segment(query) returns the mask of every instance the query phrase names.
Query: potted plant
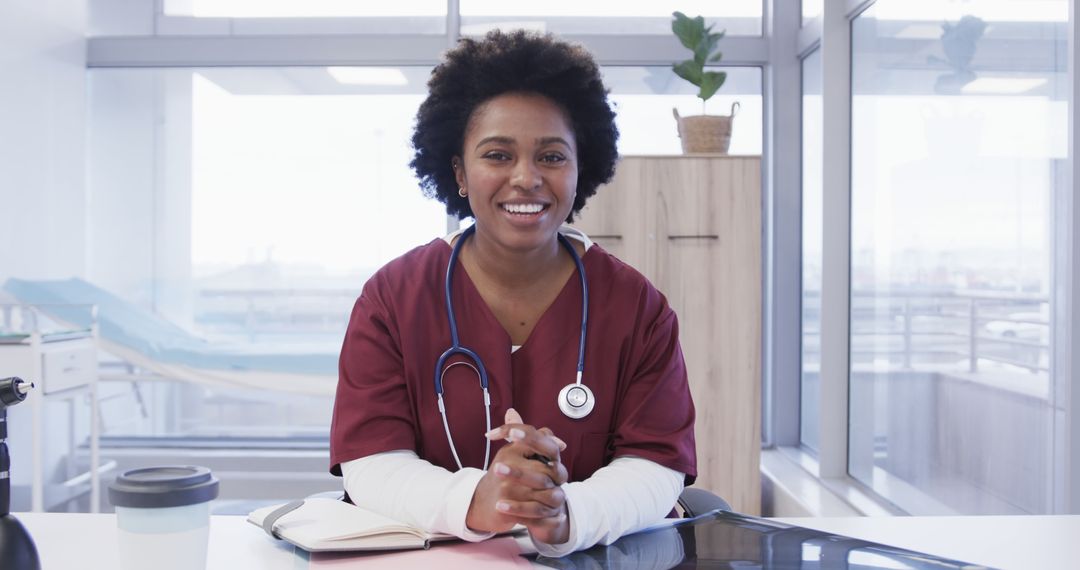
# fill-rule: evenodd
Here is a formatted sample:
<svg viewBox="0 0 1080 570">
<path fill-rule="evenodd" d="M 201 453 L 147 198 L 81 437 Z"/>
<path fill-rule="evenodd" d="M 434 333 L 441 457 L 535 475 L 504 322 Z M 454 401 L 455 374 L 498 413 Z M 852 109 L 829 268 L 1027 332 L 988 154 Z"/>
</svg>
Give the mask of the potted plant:
<svg viewBox="0 0 1080 570">
<path fill-rule="evenodd" d="M 935 83 L 935 92 L 941 94 L 960 94 L 965 86 L 977 78 L 971 66 L 978 44 L 988 25 L 980 18 L 970 15 L 964 15 L 957 24 L 943 23 L 941 41 L 945 59 L 932 55 L 927 57 L 929 63 L 943 63 L 949 66 L 951 72 L 938 77 Z"/>
<path fill-rule="evenodd" d="M 715 153 L 726 154 L 730 144 L 732 120 L 739 107 L 738 101 L 732 104 L 730 115 L 709 115 L 705 113 L 705 104 L 726 81 L 726 73 L 722 71 L 706 71 L 706 63 L 716 63 L 723 57 L 717 46 L 725 31 L 713 32 L 713 25 L 706 26 L 703 16 L 691 18 L 680 12 L 673 12 L 672 31 L 684 46 L 692 51 L 693 58 L 674 64 L 672 68 L 677 75 L 699 88 L 697 96 L 702 100 L 702 115 L 681 117 L 677 109 L 673 109 L 684 154 L 697 153 Z"/>
</svg>

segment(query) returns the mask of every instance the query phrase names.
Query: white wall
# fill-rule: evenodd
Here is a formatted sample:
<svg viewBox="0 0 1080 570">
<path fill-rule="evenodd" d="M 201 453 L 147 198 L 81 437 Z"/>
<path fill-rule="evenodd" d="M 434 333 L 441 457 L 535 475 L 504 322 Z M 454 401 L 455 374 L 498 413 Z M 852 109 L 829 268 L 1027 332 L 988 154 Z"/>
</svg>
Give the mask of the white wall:
<svg viewBox="0 0 1080 570">
<path fill-rule="evenodd" d="M 14 0 L 0 3 L 0 283 L 12 276 L 27 278 L 61 278 L 86 274 L 85 236 L 86 232 L 85 149 L 86 106 L 85 98 L 86 20 L 86 0 Z"/>
<path fill-rule="evenodd" d="M 92 37 L 103 36 L 126 36 L 155 35 L 156 4 L 155 0 L 90 0 L 88 19 L 88 36 Z"/>
<path fill-rule="evenodd" d="M 191 279 L 192 73 L 188 70 L 152 69 L 92 69 L 88 74 L 89 95 L 87 188 L 92 201 L 89 206 L 88 245 L 88 280 L 145 308 L 152 309 L 182 325 L 191 321 Z"/>
<path fill-rule="evenodd" d="M 88 190 L 91 197 L 88 226 L 88 277 L 90 281 L 144 307 L 153 306 L 152 278 L 154 271 L 154 229 L 157 121 L 158 117 L 158 81 L 155 73 L 139 74 L 134 78 L 120 70 L 98 69 L 87 74 L 88 80 L 90 114 L 88 118 Z"/>
<path fill-rule="evenodd" d="M 9 277 L 40 279 L 82 276 L 86 274 L 86 227 L 87 197 L 85 182 L 86 90 L 85 86 L 86 34 L 86 0 L 13 0 L 0 3 L 0 285 Z M 30 474 L 28 407 L 13 408 L 9 416 L 14 484 L 12 507 L 22 511 L 30 507 L 27 490 Z M 68 450 L 66 412 L 49 408 L 45 456 L 46 472 L 61 473 Z"/>
</svg>

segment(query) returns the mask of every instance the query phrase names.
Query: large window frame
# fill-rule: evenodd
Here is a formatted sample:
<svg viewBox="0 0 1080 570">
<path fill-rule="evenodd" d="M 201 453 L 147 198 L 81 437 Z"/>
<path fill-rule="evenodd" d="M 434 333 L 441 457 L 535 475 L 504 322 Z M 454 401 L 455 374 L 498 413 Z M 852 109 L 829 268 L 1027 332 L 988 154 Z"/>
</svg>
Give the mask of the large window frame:
<svg viewBox="0 0 1080 570">
<path fill-rule="evenodd" d="M 1067 461 L 1066 476 L 1063 482 L 1067 499 L 1062 512 L 1080 513 L 1080 364 L 1076 357 L 1080 352 L 1080 269 L 1076 257 L 1080 252 L 1080 232 L 1075 228 L 1080 220 L 1080 174 L 1077 167 L 1077 154 L 1080 150 L 1080 130 L 1076 126 L 1080 116 L 1076 108 L 1080 98 L 1080 31 L 1080 8 L 1075 0 L 1069 6 L 1068 40 L 1069 130 L 1068 134 L 1067 186 L 1072 191 L 1065 193 L 1065 202 L 1059 210 L 1068 218 L 1060 224 L 1057 239 L 1068 245 L 1058 251 L 1065 276 L 1055 282 L 1056 294 L 1063 298 L 1064 314 L 1059 315 L 1057 332 L 1070 343 L 1059 352 L 1060 361 L 1056 363 L 1059 371 L 1071 378 L 1066 399 L 1070 411 L 1066 420 Z"/>
<path fill-rule="evenodd" d="M 780 449 L 814 476 L 846 493 L 863 493 L 872 503 L 876 496 L 847 475 L 847 411 L 850 220 L 850 22 L 875 0 L 826 1 L 822 14 L 804 24 L 798 6 L 783 0 L 763 0 L 763 35 L 725 38 L 723 65 L 763 68 L 763 209 L 764 253 L 763 447 Z M 141 6 L 140 35 L 89 37 L 87 44 L 87 67 L 317 66 L 340 65 L 375 66 L 435 65 L 441 52 L 458 41 L 460 28 L 458 0 L 448 0 L 444 33 L 379 34 L 323 22 L 327 29 L 296 33 L 298 23 L 280 20 L 274 25 L 294 32 L 271 36 L 242 32 L 246 24 L 235 19 L 198 23 L 166 17 L 160 0 Z M 826 133 L 823 141 L 825 198 L 824 279 L 822 306 L 822 383 L 820 448 L 816 456 L 799 449 L 801 186 L 800 181 L 801 59 L 815 49 L 822 49 Z M 1069 344 L 1057 346 L 1056 365 L 1071 412 L 1062 425 L 1066 470 L 1055 512 L 1080 512 L 1080 361 L 1080 337 L 1080 264 L 1076 260 L 1080 247 L 1080 182 L 1075 159 L 1080 143 L 1075 106 L 1080 88 L 1077 1 L 1070 2 L 1068 50 L 1070 98 L 1068 189 L 1058 206 L 1058 272 L 1054 287 L 1059 300 L 1056 336 Z M 601 66 L 666 65 L 685 56 L 684 48 L 671 36 L 641 35 L 570 35 L 563 38 L 587 45 Z M 449 229 L 457 224 L 448 218 Z"/>
<path fill-rule="evenodd" d="M 849 357 L 851 189 L 851 23 L 877 0 L 847 0 L 825 3 L 823 13 L 798 30 L 798 45 L 793 56 L 800 61 L 819 48 L 823 57 L 824 124 L 830 125 L 823 137 L 824 229 L 821 358 L 821 401 L 817 410 L 821 449 L 815 454 L 800 445 L 798 426 L 792 426 L 790 418 L 799 418 L 798 401 L 773 396 L 768 431 L 772 436 L 767 442 L 848 503 L 856 513 L 898 513 L 903 511 L 848 475 L 848 383 Z M 1077 172 L 1076 152 L 1080 145 L 1076 109 L 1080 87 L 1077 66 L 1080 50 L 1077 1 L 1071 1 L 1068 27 L 1069 151 L 1063 174 L 1068 191 L 1057 197 L 1054 237 L 1056 272 L 1053 279 L 1055 315 L 1055 366 L 1059 396 L 1069 411 L 1056 428 L 1056 441 L 1062 460 L 1061 478 L 1056 478 L 1052 513 L 1080 513 L 1080 373 L 1080 363 L 1075 355 L 1080 354 L 1080 264 L 1075 259 L 1080 250 L 1080 232 L 1074 229 L 1080 217 L 1080 176 Z M 773 372 L 766 380 L 773 394 L 799 392 L 800 353 L 794 332 L 801 331 L 799 312 L 772 312 L 768 325 L 767 370 Z M 800 305 L 800 299 L 785 299 L 784 295 L 801 295 L 801 282 L 780 266 L 785 263 L 801 265 L 788 258 L 772 266 L 774 283 L 768 299 L 773 307 Z M 775 221 L 773 238 L 776 250 L 801 251 L 800 232 L 784 229 L 794 224 Z M 801 169 L 798 161 L 780 168 Z"/>
<path fill-rule="evenodd" d="M 112 30 L 115 36 L 93 35 L 87 39 L 87 69 L 92 70 L 154 68 L 253 68 L 353 66 L 364 67 L 430 67 L 438 63 L 443 52 L 459 40 L 461 28 L 458 0 L 448 0 L 443 33 L 409 33 L 393 34 L 370 30 L 370 25 L 351 26 L 362 18 L 274 18 L 272 22 L 265 19 L 184 17 L 165 15 L 163 0 L 152 0 L 120 6 L 103 0 L 97 7 L 91 4 L 91 21 L 110 20 L 98 26 L 98 34 Z M 687 57 L 685 48 L 671 34 L 611 35 L 573 35 L 561 34 L 561 38 L 586 45 L 602 67 L 670 66 L 671 62 Z M 764 36 L 754 36 L 732 36 L 725 39 L 723 67 L 764 69 L 771 49 Z M 446 217 L 447 231 L 458 229 L 457 218 Z"/>
</svg>

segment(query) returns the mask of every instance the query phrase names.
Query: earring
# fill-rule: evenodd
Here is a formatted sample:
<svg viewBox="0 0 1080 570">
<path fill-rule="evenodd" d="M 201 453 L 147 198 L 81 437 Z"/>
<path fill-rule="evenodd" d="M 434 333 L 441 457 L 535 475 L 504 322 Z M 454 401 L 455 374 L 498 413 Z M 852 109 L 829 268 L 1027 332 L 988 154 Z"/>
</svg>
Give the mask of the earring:
<svg viewBox="0 0 1080 570">
<path fill-rule="evenodd" d="M 467 192 L 465 188 L 466 187 L 460 187 L 458 193 L 460 197 L 465 198 L 467 197 Z"/>
</svg>

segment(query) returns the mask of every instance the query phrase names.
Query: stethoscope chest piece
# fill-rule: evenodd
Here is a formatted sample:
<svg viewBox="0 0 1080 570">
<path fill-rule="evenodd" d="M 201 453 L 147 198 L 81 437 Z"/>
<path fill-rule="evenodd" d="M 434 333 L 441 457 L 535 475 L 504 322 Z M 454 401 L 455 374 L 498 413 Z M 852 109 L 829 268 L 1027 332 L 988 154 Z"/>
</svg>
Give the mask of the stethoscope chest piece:
<svg viewBox="0 0 1080 570">
<path fill-rule="evenodd" d="M 572 419 L 580 419 L 585 417 L 592 411 L 595 404 L 595 399 L 593 393 L 586 385 L 579 383 L 572 383 L 564 387 L 560 392 L 558 396 L 558 405 L 563 414 Z"/>
</svg>

